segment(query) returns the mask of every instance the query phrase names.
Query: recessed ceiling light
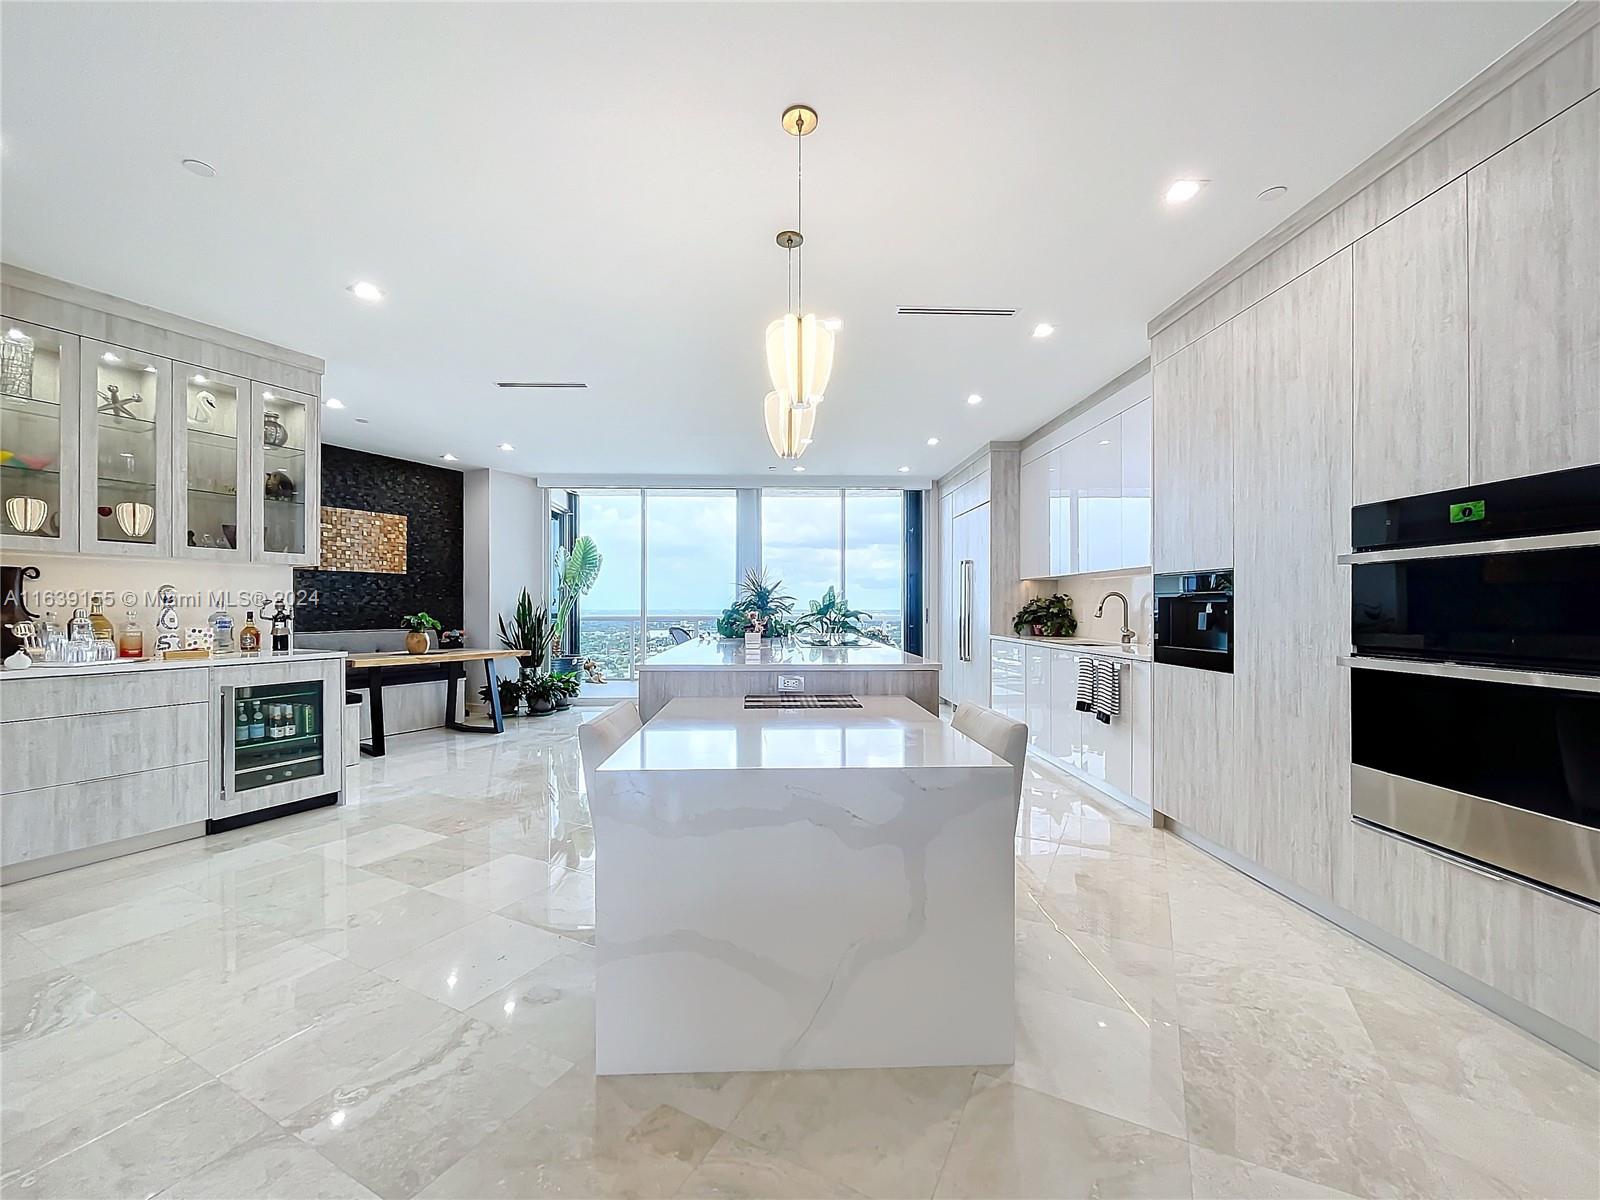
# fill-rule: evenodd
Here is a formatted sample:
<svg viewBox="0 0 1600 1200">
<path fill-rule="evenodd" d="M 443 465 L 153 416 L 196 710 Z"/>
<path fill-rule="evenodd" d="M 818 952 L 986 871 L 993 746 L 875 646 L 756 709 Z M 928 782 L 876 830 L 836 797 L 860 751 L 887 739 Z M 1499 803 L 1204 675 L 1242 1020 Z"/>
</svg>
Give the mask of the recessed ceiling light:
<svg viewBox="0 0 1600 1200">
<path fill-rule="evenodd" d="M 458 461 L 456 456 L 451 453 L 446 452 L 440 456 L 443 461 L 452 462 Z"/>
<path fill-rule="evenodd" d="M 842 328 L 842 319 L 836 317 L 824 319 L 822 323 L 824 328 L 829 331 L 836 332 Z"/>
<path fill-rule="evenodd" d="M 202 178 L 214 178 L 218 172 L 211 164 L 196 158 L 183 158 L 181 162 L 182 167 L 192 174 Z"/>
<path fill-rule="evenodd" d="M 927 446 L 935 446 L 939 444 L 940 439 L 936 436 L 931 436 L 926 441 Z"/>
<path fill-rule="evenodd" d="M 1164 199 L 1168 205 L 1177 205 L 1185 203 L 1194 198 L 1209 181 L 1198 179 L 1180 179 L 1174 181 L 1166 191 Z"/>
<path fill-rule="evenodd" d="M 1110 439 L 1101 439 L 1098 444 L 1101 446 L 1107 446 L 1111 445 Z"/>
<path fill-rule="evenodd" d="M 109 364 L 116 364 L 121 362 L 120 356 L 108 351 L 103 353 L 102 360 Z"/>
<path fill-rule="evenodd" d="M 324 401 L 324 406 L 328 408 L 337 410 L 346 408 L 344 404 L 340 399 L 330 397 Z"/>
<path fill-rule="evenodd" d="M 507 442 L 503 442 L 499 444 L 499 449 L 504 452 L 511 452 L 516 448 L 511 444 Z"/>
<path fill-rule="evenodd" d="M 801 465 L 796 465 L 791 469 L 795 472 L 800 473 L 804 473 L 807 469 Z"/>
<path fill-rule="evenodd" d="M 1031 335 L 1036 339 L 1042 339 L 1050 336 L 1054 333 L 1055 328 L 1052 324 L 1046 323 L 1040 323 L 1035 325 Z"/>
<path fill-rule="evenodd" d="M 9 340 L 18 341 L 27 340 L 27 336 L 21 329 L 13 328 L 8 331 L 6 335 Z"/>
<path fill-rule="evenodd" d="M 1288 188 L 1283 185 L 1275 185 L 1267 188 L 1258 193 L 1257 200 L 1265 202 L 1276 201 L 1286 195 Z"/>
<path fill-rule="evenodd" d="M 269 401 L 275 399 L 274 395 L 269 391 L 263 390 L 262 395 L 263 399 Z"/>
<path fill-rule="evenodd" d="M 192 383 L 203 385 L 207 383 L 207 378 L 203 375 L 197 374 L 192 377 Z"/>
<path fill-rule="evenodd" d="M 968 396 L 966 401 L 968 405 L 973 406 L 979 405 L 983 402 L 983 398 L 980 394 L 974 393 Z"/>
<path fill-rule="evenodd" d="M 380 301 L 384 298 L 384 292 L 376 285 L 367 281 L 356 281 L 347 288 L 355 297 L 366 302 L 373 303 Z"/>
<path fill-rule="evenodd" d="M 910 470 L 910 466 L 903 465 L 898 468 L 898 473 L 908 473 Z"/>
<path fill-rule="evenodd" d="M 157 368 L 153 365 L 147 365 L 142 369 L 146 373 L 157 373 Z"/>
</svg>

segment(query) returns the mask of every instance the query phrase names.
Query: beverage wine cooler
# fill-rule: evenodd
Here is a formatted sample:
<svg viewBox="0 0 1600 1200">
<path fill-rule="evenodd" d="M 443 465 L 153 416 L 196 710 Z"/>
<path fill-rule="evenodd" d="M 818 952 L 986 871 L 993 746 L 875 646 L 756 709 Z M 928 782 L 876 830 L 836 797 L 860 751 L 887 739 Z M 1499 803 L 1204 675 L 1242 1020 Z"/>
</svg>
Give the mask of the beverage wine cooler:
<svg viewBox="0 0 1600 1200">
<path fill-rule="evenodd" d="M 212 816 L 231 821 L 286 805 L 313 800 L 338 790 L 342 750 L 337 738 L 329 737 L 326 686 L 320 674 L 299 680 L 222 688 L 220 698 L 222 770 L 220 802 Z"/>
</svg>

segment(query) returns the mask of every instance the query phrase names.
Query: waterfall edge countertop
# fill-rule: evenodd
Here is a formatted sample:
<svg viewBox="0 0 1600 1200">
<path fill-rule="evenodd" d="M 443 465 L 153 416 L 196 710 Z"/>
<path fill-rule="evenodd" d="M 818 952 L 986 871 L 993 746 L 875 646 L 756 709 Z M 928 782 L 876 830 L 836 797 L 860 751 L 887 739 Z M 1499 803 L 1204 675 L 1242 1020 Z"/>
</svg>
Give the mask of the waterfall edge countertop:
<svg viewBox="0 0 1600 1200">
<path fill-rule="evenodd" d="M 816 646 L 801 644 L 788 639 L 766 639 L 758 650 L 748 650 L 742 639 L 720 639 L 715 641 L 692 640 L 669 648 L 645 660 L 640 666 L 641 671 L 798 668 L 810 670 L 848 670 L 871 671 L 939 670 L 940 663 L 893 647 L 866 643 L 844 646 Z"/>
<path fill-rule="evenodd" d="M 596 1071 L 605 1074 L 1008 1064 L 1013 1059 L 1013 830 L 1016 819 L 1015 775 L 1009 765 L 902 695 L 861 697 L 862 709 L 745 710 L 743 697 L 675 699 L 596 768 L 590 805 L 602 866 L 596 875 Z"/>
</svg>

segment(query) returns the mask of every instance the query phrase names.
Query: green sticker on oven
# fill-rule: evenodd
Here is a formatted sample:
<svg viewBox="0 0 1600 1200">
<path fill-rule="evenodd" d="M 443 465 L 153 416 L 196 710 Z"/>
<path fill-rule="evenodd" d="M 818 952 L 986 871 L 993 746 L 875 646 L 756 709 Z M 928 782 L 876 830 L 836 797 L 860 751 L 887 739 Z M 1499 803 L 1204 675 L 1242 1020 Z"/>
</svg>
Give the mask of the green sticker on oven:
<svg viewBox="0 0 1600 1200">
<path fill-rule="evenodd" d="M 1449 522 L 1455 524 L 1482 521 L 1485 517 L 1486 503 L 1480 500 L 1452 503 L 1449 510 Z"/>
</svg>

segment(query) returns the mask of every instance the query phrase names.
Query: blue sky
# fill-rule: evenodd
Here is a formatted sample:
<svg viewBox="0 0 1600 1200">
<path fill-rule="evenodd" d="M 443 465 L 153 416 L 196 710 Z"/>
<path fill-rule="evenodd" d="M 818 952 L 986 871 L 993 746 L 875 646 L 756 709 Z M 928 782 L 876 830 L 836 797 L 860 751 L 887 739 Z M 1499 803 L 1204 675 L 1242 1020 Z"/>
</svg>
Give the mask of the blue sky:
<svg viewBox="0 0 1600 1200">
<path fill-rule="evenodd" d="M 719 612 L 731 602 L 736 585 L 736 501 L 733 492 L 657 492 L 649 498 L 649 608 L 655 612 Z M 839 585 L 840 496 L 838 492 L 788 492 L 768 492 L 763 502 L 763 558 L 768 569 L 801 604 L 819 597 L 828 585 Z M 876 615 L 900 612 L 903 583 L 903 502 L 900 492 L 857 492 L 849 495 L 846 512 L 846 590 L 851 603 Z M 588 493 L 579 500 L 579 533 L 594 537 L 604 559 L 599 580 L 583 606 L 588 613 L 640 611 L 640 502 L 638 492 Z"/>
</svg>

